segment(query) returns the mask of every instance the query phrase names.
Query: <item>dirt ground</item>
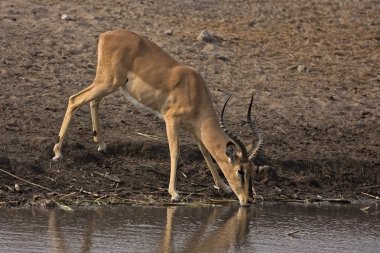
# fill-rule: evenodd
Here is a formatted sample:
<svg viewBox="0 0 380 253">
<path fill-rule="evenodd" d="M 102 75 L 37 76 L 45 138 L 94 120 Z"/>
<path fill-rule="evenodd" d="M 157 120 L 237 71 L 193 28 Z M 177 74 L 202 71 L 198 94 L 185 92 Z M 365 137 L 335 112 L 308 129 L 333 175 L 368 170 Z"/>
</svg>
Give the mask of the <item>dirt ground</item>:
<svg viewBox="0 0 380 253">
<path fill-rule="evenodd" d="M 255 191 L 266 199 L 292 199 L 296 200 L 337 198 L 358 199 L 380 195 L 380 4 L 376 0 L 318 1 L 299 0 L 295 1 L 196 0 L 138 1 L 93 1 L 1 0 L 0 7 L 0 202 L 3 206 L 49 205 L 56 202 L 70 204 L 155 203 L 168 203 L 170 198 L 167 189 L 169 177 L 169 159 L 164 122 L 148 112 L 136 108 L 119 93 L 112 94 L 102 101 L 100 112 L 101 122 L 109 148 L 106 154 L 97 152 L 97 146 L 93 143 L 89 106 L 84 106 L 76 112 L 63 148 L 64 159 L 58 163 L 51 163 L 52 149 L 66 109 L 68 97 L 89 85 L 95 76 L 97 38 L 100 33 L 117 28 L 125 28 L 147 36 L 179 61 L 197 69 L 207 81 L 218 114 L 227 93 L 233 96 L 226 113 L 226 124 L 248 144 L 254 136 L 246 123 L 245 117 L 250 95 L 254 95 L 254 116 L 265 137 L 265 161 L 272 169 L 262 169 L 255 179 Z M 181 154 L 177 186 L 184 202 L 237 199 L 232 195 L 225 194 L 213 188 L 213 180 L 205 162 L 189 135 L 183 132 L 181 136 Z M 208 43 L 196 39 L 204 28 L 216 36 L 216 41 Z M 69 17 L 62 19 L 64 13 Z"/>
</svg>

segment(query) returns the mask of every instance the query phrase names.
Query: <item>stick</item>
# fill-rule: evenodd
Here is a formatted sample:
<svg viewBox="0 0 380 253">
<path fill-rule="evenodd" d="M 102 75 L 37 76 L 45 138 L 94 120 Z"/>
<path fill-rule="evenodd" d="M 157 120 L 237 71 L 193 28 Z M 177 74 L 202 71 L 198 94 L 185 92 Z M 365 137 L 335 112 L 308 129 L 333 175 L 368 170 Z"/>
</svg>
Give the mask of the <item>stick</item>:
<svg viewBox="0 0 380 253">
<path fill-rule="evenodd" d="M 101 199 L 108 197 L 108 194 L 106 194 L 94 200 L 94 202 L 97 202 Z M 98 204 L 99 204 L 99 203 L 98 202 Z"/>
<path fill-rule="evenodd" d="M 368 209 L 372 207 L 370 206 L 366 206 L 368 207 L 360 208 L 361 211 L 366 212 L 367 212 Z"/>
<path fill-rule="evenodd" d="M 83 190 L 84 189 L 80 189 L 79 192 L 82 193 L 94 196 L 95 197 L 100 197 L 100 195 L 96 193 Z"/>
<path fill-rule="evenodd" d="M 379 200 L 380 198 L 379 196 L 372 195 L 364 192 L 361 192 L 361 194 L 362 194 L 369 197 Z"/>
<path fill-rule="evenodd" d="M 32 185 L 43 189 L 51 192 L 55 192 L 52 189 L 45 187 L 35 183 L 29 181 L 21 178 L 13 174 L 2 169 L 0 169 L 0 171 L 13 177 L 27 183 Z"/>
<path fill-rule="evenodd" d="M 297 231 L 292 231 L 286 234 L 289 236 L 293 236 L 295 234 L 300 232 L 300 230 L 295 230 Z"/>
<path fill-rule="evenodd" d="M 56 203 L 56 204 L 61 210 L 68 211 L 74 211 L 72 208 L 66 205 L 58 203 L 56 200 L 52 199 L 52 201 Z"/>
<path fill-rule="evenodd" d="M 145 137 L 157 140 L 163 140 L 161 138 L 154 136 L 138 132 L 133 131 L 135 134 Z"/>
<path fill-rule="evenodd" d="M 379 188 L 380 186 L 380 185 L 371 185 L 373 186 L 362 187 L 358 187 L 358 189 L 365 190 L 366 189 Z"/>
</svg>

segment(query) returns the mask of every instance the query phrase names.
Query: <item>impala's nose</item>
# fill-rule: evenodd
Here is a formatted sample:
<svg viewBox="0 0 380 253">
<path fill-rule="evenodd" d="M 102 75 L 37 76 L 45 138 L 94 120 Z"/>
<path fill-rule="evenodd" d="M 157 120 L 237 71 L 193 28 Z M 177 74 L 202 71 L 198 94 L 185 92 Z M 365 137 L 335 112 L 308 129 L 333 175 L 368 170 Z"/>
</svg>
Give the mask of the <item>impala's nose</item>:
<svg viewBox="0 0 380 253">
<path fill-rule="evenodd" d="M 240 205 L 243 207 L 249 207 L 250 205 L 250 203 L 248 202 L 244 202 L 240 201 Z"/>
<path fill-rule="evenodd" d="M 248 196 L 247 198 L 239 196 L 239 200 L 240 204 L 242 207 L 246 207 L 250 206 L 250 202 Z"/>
</svg>

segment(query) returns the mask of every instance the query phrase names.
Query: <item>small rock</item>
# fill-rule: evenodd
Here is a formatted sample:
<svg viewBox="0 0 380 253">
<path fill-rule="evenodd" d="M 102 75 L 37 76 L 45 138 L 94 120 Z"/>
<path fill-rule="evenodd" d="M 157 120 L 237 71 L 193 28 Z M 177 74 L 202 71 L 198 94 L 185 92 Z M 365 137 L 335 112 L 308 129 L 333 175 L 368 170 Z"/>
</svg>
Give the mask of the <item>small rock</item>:
<svg viewBox="0 0 380 253">
<path fill-rule="evenodd" d="M 215 57 L 217 59 L 224 61 L 229 61 L 229 58 L 227 56 L 223 55 L 216 54 Z"/>
<path fill-rule="evenodd" d="M 72 20 L 72 18 L 67 14 L 62 14 L 61 19 L 64 20 Z"/>
<path fill-rule="evenodd" d="M 33 195 L 32 200 L 34 202 L 39 201 L 37 200 L 41 199 L 41 196 L 39 195 Z"/>
<path fill-rule="evenodd" d="M 216 41 L 216 37 L 206 30 L 202 30 L 198 36 L 197 39 L 199 41 L 203 41 L 209 43 L 214 42 Z"/>
<path fill-rule="evenodd" d="M 104 17 L 100 16 L 94 16 L 93 19 L 99 21 L 103 21 L 104 19 Z"/>
<path fill-rule="evenodd" d="M 308 69 L 307 68 L 305 65 L 300 65 L 297 67 L 297 71 L 300 72 L 307 72 Z"/>
<path fill-rule="evenodd" d="M 15 184 L 14 187 L 17 192 L 21 192 L 21 188 L 20 188 L 19 184 Z"/>
<path fill-rule="evenodd" d="M 173 30 L 171 29 L 164 31 L 164 34 L 170 36 L 174 35 L 173 34 Z"/>
</svg>

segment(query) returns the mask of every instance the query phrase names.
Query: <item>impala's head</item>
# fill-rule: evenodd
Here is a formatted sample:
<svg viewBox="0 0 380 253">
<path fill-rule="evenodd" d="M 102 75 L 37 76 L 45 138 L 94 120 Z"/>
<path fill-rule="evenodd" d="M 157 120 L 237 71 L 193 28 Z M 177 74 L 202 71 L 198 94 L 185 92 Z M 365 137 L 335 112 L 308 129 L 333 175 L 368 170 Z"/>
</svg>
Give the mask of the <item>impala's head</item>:
<svg viewBox="0 0 380 253">
<path fill-rule="evenodd" d="M 255 166 L 253 162 L 262 149 L 263 143 L 263 139 L 261 133 L 253 123 L 251 119 L 251 111 L 253 100 L 253 95 L 251 98 L 250 104 L 248 110 L 247 117 L 247 121 L 249 125 L 253 131 L 258 137 L 258 142 L 255 148 L 252 148 L 248 151 L 242 141 L 231 132 L 224 126 L 224 112 L 230 96 L 229 95 L 224 104 L 221 114 L 221 118 L 220 122 L 221 126 L 224 131 L 233 141 L 228 141 L 226 145 L 226 156 L 228 157 L 228 161 L 230 165 L 230 170 L 225 175 L 233 192 L 236 194 L 240 202 L 240 205 L 244 206 L 248 205 L 250 197 L 252 197 L 253 188 L 252 187 L 252 175 L 253 167 Z"/>
</svg>

